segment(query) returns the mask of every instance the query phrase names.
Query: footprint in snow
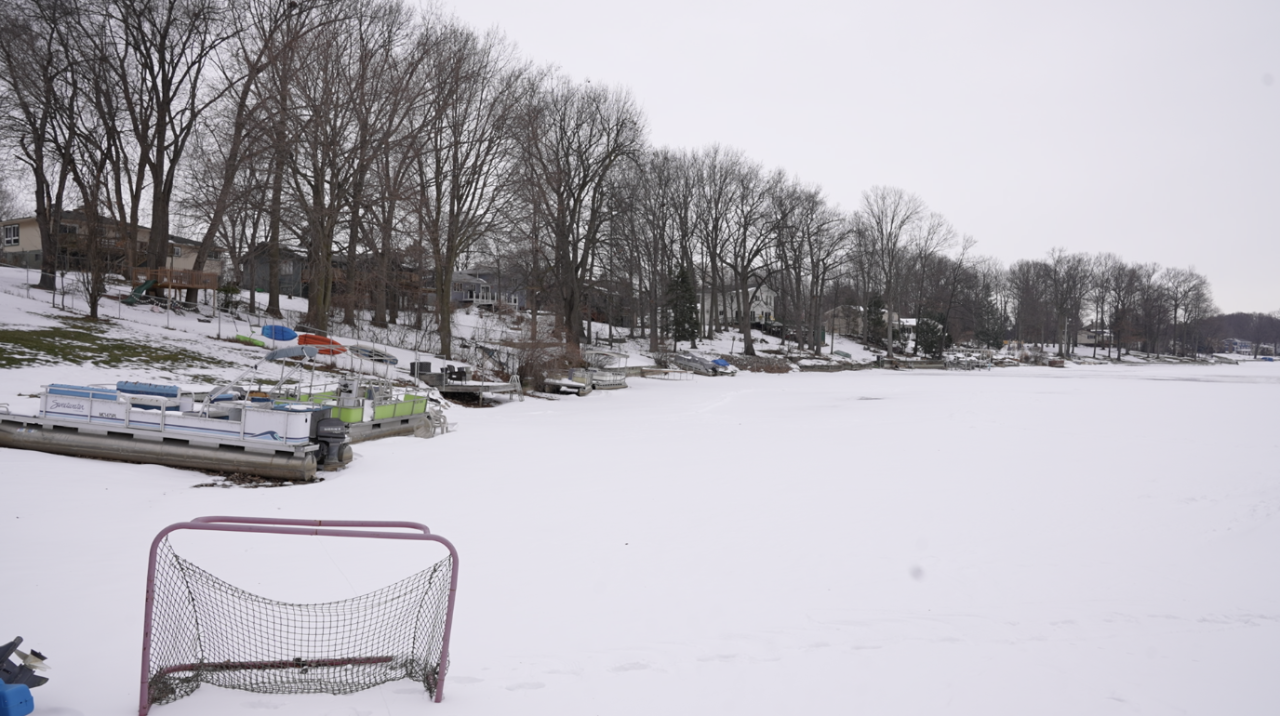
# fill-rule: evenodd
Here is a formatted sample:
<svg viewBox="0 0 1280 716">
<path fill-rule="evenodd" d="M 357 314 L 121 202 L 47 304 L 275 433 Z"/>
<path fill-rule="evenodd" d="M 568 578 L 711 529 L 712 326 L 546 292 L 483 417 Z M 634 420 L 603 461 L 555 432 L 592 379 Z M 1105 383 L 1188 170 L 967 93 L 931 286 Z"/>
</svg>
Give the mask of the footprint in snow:
<svg viewBox="0 0 1280 716">
<path fill-rule="evenodd" d="M 544 688 L 545 684 L 541 682 L 523 682 L 519 683 L 513 684 L 507 686 L 506 689 L 510 691 L 525 690 L 534 690 Z"/>
<path fill-rule="evenodd" d="M 632 662 L 613 667 L 610 671 L 615 672 L 621 672 L 643 670 L 650 668 L 648 664 L 637 662 Z"/>
</svg>

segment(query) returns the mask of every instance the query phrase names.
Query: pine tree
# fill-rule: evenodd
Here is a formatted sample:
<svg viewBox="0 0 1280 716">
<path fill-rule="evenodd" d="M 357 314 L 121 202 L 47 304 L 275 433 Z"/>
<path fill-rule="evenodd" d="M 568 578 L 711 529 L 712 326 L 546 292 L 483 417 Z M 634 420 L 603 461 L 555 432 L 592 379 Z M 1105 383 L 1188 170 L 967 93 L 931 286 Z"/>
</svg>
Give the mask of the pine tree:
<svg viewBox="0 0 1280 716">
<path fill-rule="evenodd" d="M 868 301 L 866 313 L 867 329 L 867 335 L 870 342 L 879 345 L 883 345 L 886 328 L 885 301 L 877 294 Z"/>
<path fill-rule="evenodd" d="M 682 266 L 668 285 L 667 304 L 672 313 L 672 331 L 675 341 L 688 340 L 691 348 L 696 348 L 696 339 L 699 329 L 697 299 L 692 278 L 688 269 Z"/>
</svg>

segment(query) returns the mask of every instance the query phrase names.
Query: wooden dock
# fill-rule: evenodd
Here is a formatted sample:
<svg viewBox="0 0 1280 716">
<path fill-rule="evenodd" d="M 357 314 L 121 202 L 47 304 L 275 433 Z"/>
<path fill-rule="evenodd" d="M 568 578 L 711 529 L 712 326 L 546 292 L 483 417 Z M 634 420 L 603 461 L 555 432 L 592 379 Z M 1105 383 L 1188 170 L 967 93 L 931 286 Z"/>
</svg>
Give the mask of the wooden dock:
<svg viewBox="0 0 1280 716">
<path fill-rule="evenodd" d="M 474 396 L 483 401 L 483 394 L 507 394 L 514 393 L 517 400 L 523 400 L 524 394 L 518 376 L 512 376 L 510 380 L 505 382 L 477 381 L 470 380 L 462 381 L 444 381 L 439 385 L 435 386 L 440 393 L 446 396 L 454 395 L 459 396 Z"/>
</svg>

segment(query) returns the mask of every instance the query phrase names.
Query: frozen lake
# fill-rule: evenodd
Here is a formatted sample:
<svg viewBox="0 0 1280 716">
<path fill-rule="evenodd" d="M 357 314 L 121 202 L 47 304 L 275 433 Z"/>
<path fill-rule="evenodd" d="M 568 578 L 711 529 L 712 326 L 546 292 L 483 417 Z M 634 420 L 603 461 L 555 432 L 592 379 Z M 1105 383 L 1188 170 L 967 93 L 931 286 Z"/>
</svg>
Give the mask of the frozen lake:
<svg viewBox="0 0 1280 716">
<path fill-rule="evenodd" d="M 203 687 L 192 697 L 152 710 L 158 716 L 210 715 L 503 714 L 1273 714 L 1280 710 L 1280 571 L 1280 438 L 1270 418 L 1280 396 L 1280 363 L 1233 366 L 1019 368 L 977 373 L 871 371 L 668 381 L 631 379 L 631 390 L 450 411 L 460 430 L 433 440 L 398 438 L 357 446 L 354 466 L 320 484 L 273 489 L 194 489 L 208 476 L 153 466 L 131 466 L 0 449 L 0 572 L 6 591 L 0 639 L 19 634 L 49 657 L 51 682 L 35 692 L 38 714 L 124 715 L 136 711 L 146 548 L 164 525 L 207 514 L 420 521 L 453 541 L 462 557 L 452 663 L 443 704 L 430 704 L 421 688 L 405 681 L 349 696 L 269 696 Z M 318 547 L 319 539 L 294 539 L 266 550 L 239 542 L 194 547 L 265 595 L 316 601 L 353 595 L 420 568 L 403 549 Z"/>
</svg>

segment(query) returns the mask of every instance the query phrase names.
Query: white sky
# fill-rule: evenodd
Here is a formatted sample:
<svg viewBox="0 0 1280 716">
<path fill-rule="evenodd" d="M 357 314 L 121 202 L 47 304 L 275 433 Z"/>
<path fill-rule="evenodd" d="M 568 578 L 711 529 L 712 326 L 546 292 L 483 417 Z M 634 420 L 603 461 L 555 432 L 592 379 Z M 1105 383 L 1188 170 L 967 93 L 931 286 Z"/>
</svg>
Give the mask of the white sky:
<svg viewBox="0 0 1280 716">
<path fill-rule="evenodd" d="M 895 185 L 914 192 L 979 242 L 977 251 L 1006 261 L 1042 257 L 1055 245 L 1074 251 L 1112 251 L 1131 261 L 1194 267 L 1209 277 L 1223 312 L 1280 309 L 1280 292 L 1273 277 L 1280 257 L 1280 1 L 1063 3 L 907 1 L 851 3 L 794 0 L 784 3 L 700 0 L 611 3 L 598 0 L 457 0 L 444 6 L 476 29 L 499 27 L 535 62 L 558 65 L 571 77 L 629 87 L 646 112 L 654 145 L 691 149 L 717 143 L 740 148 L 755 159 L 823 187 L 832 202 L 852 209 L 870 185 Z"/>
</svg>

